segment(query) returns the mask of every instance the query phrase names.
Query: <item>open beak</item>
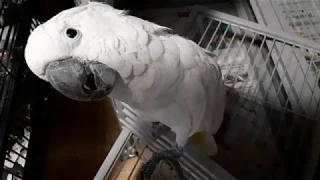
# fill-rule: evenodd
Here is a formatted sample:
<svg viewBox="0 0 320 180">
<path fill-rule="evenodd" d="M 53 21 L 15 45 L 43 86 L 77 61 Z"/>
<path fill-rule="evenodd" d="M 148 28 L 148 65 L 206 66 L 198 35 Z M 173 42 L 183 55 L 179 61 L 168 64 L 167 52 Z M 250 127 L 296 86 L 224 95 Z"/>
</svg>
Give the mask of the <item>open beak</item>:
<svg viewBox="0 0 320 180">
<path fill-rule="evenodd" d="M 87 62 L 83 63 L 76 59 L 71 58 L 63 60 L 55 61 L 48 64 L 45 71 L 45 75 L 50 84 L 58 91 L 65 96 L 74 100 L 81 101 L 85 101 L 100 100 L 106 97 L 110 94 L 113 89 L 116 80 L 117 72 L 113 69 L 112 69 L 101 63 L 95 62 Z"/>
</svg>

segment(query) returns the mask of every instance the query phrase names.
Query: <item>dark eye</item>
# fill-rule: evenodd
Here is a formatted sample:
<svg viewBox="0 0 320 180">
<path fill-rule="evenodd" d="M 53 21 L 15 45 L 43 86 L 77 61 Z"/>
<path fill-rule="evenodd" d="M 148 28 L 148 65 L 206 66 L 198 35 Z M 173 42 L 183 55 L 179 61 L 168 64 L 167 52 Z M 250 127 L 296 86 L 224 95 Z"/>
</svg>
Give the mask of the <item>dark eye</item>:
<svg viewBox="0 0 320 180">
<path fill-rule="evenodd" d="M 66 31 L 66 35 L 70 38 L 74 38 L 78 35 L 78 31 L 77 30 L 72 28 L 68 28 Z"/>
</svg>

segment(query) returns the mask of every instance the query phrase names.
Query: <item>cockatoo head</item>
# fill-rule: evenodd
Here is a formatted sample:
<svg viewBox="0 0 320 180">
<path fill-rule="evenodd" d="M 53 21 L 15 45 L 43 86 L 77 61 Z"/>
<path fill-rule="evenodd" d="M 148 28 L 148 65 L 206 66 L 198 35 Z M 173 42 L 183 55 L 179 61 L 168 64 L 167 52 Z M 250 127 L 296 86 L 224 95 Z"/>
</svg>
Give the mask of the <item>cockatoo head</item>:
<svg viewBox="0 0 320 180">
<path fill-rule="evenodd" d="M 121 54 L 119 44 L 119 31 L 123 31 L 127 26 L 122 17 L 126 15 L 124 11 L 118 10 L 108 5 L 95 2 L 90 2 L 89 4 L 72 8 L 61 12 L 46 22 L 36 28 L 29 36 L 25 50 L 25 58 L 28 66 L 32 72 L 40 78 L 48 82 L 57 90 L 64 95 L 72 99 L 82 101 L 99 100 L 105 98 L 113 89 L 116 80 L 119 76 L 118 70 L 124 63 L 119 54 Z"/>
</svg>

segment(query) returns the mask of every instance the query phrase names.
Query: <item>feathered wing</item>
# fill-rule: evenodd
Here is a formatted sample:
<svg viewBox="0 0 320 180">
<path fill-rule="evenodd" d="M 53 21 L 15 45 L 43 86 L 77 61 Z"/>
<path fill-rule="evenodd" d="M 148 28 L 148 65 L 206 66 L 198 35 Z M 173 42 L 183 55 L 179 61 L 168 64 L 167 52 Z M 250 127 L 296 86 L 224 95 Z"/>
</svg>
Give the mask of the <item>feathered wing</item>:
<svg viewBox="0 0 320 180">
<path fill-rule="evenodd" d="M 108 54 L 111 58 L 113 62 L 106 60 L 106 64 L 117 70 L 132 93 L 132 99 L 127 103 L 137 110 L 170 127 L 176 134 L 176 141 L 184 146 L 189 137 L 194 133 L 204 131 L 211 133 L 215 133 L 219 127 L 222 121 L 224 106 L 224 90 L 220 81 L 221 75 L 217 66 L 213 59 L 202 49 L 193 42 L 178 36 L 165 33 L 169 28 L 163 27 L 147 21 L 118 12 L 118 22 L 110 22 L 110 24 L 120 26 L 111 31 L 112 35 L 104 45 L 109 48 Z"/>
<path fill-rule="evenodd" d="M 190 138 L 190 142 L 204 153 L 205 153 L 209 156 L 213 156 L 217 154 L 218 148 L 215 140 L 212 134 L 216 134 L 221 125 L 223 120 L 223 116 L 225 108 L 226 97 L 225 88 L 221 80 L 221 72 L 219 67 L 216 62 L 216 57 L 209 54 L 211 56 L 202 56 L 203 60 L 208 63 L 202 70 L 202 82 L 204 89 L 206 97 L 206 109 L 203 120 L 199 122 L 199 129 L 204 130 L 196 133 Z"/>
<path fill-rule="evenodd" d="M 225 87 L 221 80 L 221 71 L 216 61 L 216 58 L 210 53 L 201 48 L 193 42 L 188 41 L 188 45 L 183 45 L 181 42 L 181 48 L 184 48 L 187 53 L 181 56 L 185 69 L 185 83 L 187 87 L 183 88 L 187 90 L 186 99 L 188 99 L 188 108 L 192 115 L 192 130 L 190 135 L 194 135 L 190 138 L 190 142 L 209 156 L 215 155 L 218 151 L 216 143 L 212 134 L 215 134 L 218 130 L 223 120 L 223 116 L 225 107 L 225 100 L 226 96 L 225 91 Z"/>
<path fill-rule="evenodd" d="M 153 61 L 149 64 L 150 69 L 143 75 L 133 78 L 130 84 L 133 91 L 136 91 L 137 97 L 141 98 L 139 102 L 150 101 L 150 104 L 146 103 L 146 107 L 140 107 L 150 116 L 168 126 L 176 133 L 177 137 L 176 141 L 184 145 L 190 136 L 196 133 L 195 138 L 191 138 L 191 142 L 205 153 L 211 156 L 217 154 L 217 146 L 212 134 L 216 133 L 222 122 L 225 105 L 225 90 L 221 80 L 221 72 L 214 60 L 200 49 L 197 45 L 192 42 L 177 36 L 164 36 L 159 38 L 164 48 L 163 54 L 160 59 Z M 148 82 L 144 80 L 151 78 Z"/>
</svg>

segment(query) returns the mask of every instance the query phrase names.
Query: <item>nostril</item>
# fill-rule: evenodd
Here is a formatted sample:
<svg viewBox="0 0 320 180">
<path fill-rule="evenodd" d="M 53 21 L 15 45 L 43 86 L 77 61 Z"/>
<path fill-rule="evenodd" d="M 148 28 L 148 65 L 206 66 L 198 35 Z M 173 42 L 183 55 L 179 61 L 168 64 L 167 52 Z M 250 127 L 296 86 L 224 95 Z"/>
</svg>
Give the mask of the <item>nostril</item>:
<svg viewBox="0 0 320 180">
<path fill-rule="evenodd" d="M 85 84 L 82 85 L 83 90 L 88 94 L 89 94 L 93 91 L 97 90 L 97 87 L 95 83 L 94 76 L 92 73 L 87 76 L 87 80 Z"/>
</svg>

